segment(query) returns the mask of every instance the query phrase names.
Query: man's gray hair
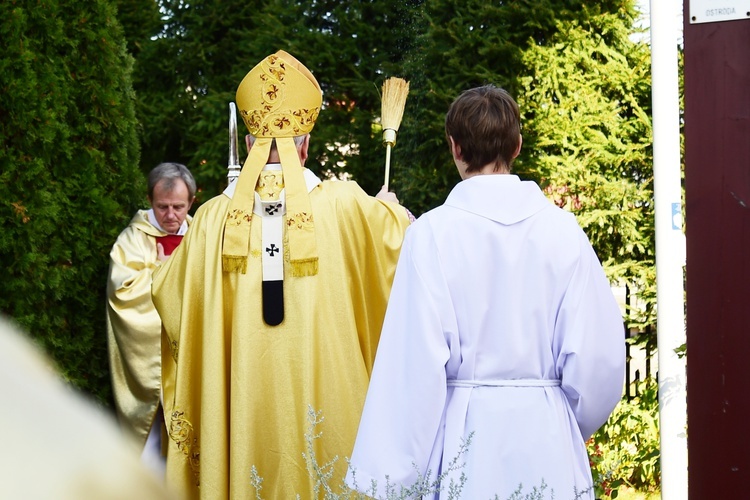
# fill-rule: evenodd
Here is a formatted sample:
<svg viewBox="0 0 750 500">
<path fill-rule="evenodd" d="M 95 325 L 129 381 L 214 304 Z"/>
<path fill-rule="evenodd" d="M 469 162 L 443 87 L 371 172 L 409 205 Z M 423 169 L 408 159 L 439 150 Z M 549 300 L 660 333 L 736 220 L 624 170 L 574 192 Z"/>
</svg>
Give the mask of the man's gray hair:
<svg viewBox="0 0 750 500">
<path fill-rule="evenodd" d="M 148 193 L 149 199 L 153 198 L 153 192 L 156 184 L 163 180 L 165 182 L 164 187 L 168 192 L 175 188 L 175 180 L 180 179 L 187 185 L 189 193 L 189 198 L 192 200 L 197 190 L 196 183 L 191 173 L 186 166 L 178 163 L 166 162 L 158 165 L 152 169 L 148 176 Z"/>
</svg>

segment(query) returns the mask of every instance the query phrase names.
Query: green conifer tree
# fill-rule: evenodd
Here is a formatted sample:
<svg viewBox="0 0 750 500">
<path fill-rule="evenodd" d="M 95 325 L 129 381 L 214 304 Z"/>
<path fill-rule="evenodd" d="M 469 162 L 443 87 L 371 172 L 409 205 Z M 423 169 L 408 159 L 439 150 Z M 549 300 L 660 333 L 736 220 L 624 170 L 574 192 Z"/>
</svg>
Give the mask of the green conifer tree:
<svg viewBox="0 0 750 500">
<path fill-rule="evenodd" d="M 138 148 L 131 78 L 131 60 L 113 7 L 106 1 L 69 2 L 62 0 L 18 0 L 0 3 L 0 38 L 3 48 L 0 59 L 0 253 L 4 277 L 0 282 L 0 311 L 13 318 L 51 354 L 68 380 L 108 402 L 109 387 L 104 306 L 109 249 L 137 206 L 145 200 L 145 187 L 138 165 Z"/>
<path fill-rule="evenodd" d="M 226 186 L 228 103 L 234 100 L 237 86 L 248 71 L 265 56 L 282 48 L 299 58 L 316 76 L 323 88 L 324 108 L 314 130 L 308 167 L 323 176 L 344 175 L 359 181 L 368 192 L 375 193 L 381 185 L 385 152 L 376 129 L 380 110 L 380 88 L 386 76 L 397 76 L 415 35 L 411 18 L 418 13 L 419 2 L 359 0 L 351 2 L 326 1 L 314 2 L 275 0 L 267 2 L 252 2 L 229 0 L 198 0 L 188 3 L 166 0 L 161 2 L 166 18 L 165 28 L 138 56 L 137 88 L 139 93 L 139 115 L 144 128 L 143 159 L 149 163 L 166 157 L 184 163 L 192 169 L 201 188 L 200 201 L 217 194 Z M 240 142 L 240 157 L 244 160 L 245 150 Z M 240 123 L 240 134 L 246 131 Z"/>
<path fill-rule="evenodd" d="M 559 31 L 546 46 L 531 46 L 523 55 L 527 71 L 520 81 L 519 101 L 524 119 L 524 145 L 526 152 L 517 164 L 519 174 L 535 179 L 551 199 L 575 214 L 592 243 L 613 282 L 627 283 L 634 293 L 639 295 L 640 307 L 631 311 L 631 326 L 642 328 L 655 322 L 654 226 L 650 76 L 650 52 L 646 41 L 632 40 L 635 11 L 631 9 L 596 15 L 584 22 L 572 21 L 559 23 Z"/>
<path fill-rule="evenodd" d="M 423 5 L 419 37 L 405 67 L 412 83 L 398 150 L 398 158 L 404 161 L 403 168 L 393 167 L 394 185 L 416 215 L 442 203 L 450 189 L 459 179 L 449 154 L 444 132 L 444 116 L 452 100 L 463 90 L 488 83 L 503 87 L 516 97 L 520 88 L 519 78 L 527 71 L 523 58 L 524 52 L 531 46 L 547 46 L 559 29 L 557 21 L 574 20 L 584 21 L 599 13 L 621 10 L 630 0 L 609 0 L 589 6 L 580 0 L 516 0 L 509 2 L 487 2 L 480 0 L 430 0 Z"/>
</svg>

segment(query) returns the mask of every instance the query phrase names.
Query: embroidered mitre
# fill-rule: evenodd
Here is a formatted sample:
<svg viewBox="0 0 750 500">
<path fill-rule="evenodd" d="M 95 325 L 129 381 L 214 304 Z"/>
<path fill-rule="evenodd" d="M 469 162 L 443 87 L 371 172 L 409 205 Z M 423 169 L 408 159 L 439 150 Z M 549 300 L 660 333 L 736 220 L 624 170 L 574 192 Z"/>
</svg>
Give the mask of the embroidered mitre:
<svg viewBox="0 0 750 500">
<path fill-rule="evenodd" d="M 318 260 L 313 216 L 301 164 L 293 138 L 309 133 L 313 128 L 322 104 L 321 88 L 312 73 L 294 57 L 282 50 L 264 59 L 247 74 L 237 89 L 236 101 L 239 112 L 250 133 L 256 138 L 239 177 L 226 219 L 222 255 L 224 272 L 246 272 L 255 190 L 261 173 L 270 153 L 272 142 L 275 141 L 282 167 L 286 199 L 286 217 L 290 267 L 293 276 L 317 275 Z"/>
</svg>

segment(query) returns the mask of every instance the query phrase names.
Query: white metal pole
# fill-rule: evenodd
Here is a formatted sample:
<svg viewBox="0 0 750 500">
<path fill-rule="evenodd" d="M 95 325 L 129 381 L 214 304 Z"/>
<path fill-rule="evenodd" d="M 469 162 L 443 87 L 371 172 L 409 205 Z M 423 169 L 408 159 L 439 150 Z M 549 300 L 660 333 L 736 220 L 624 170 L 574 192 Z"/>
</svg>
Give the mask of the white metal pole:
<svg viewBox="0 0 750 500">
<path fill-rule="evenodd" d="M 655 205 L 658 353 L 661 478 L 661 493 L 664 500 L 684 500 L 688 498 L 687 442 L 686 361 L 677 356 L 674 350 L 686 342 L 684 308 L 683 266 L 685 262 L 685 239 L 682 227 L 679 119 L 678 54 L 677 48 L 682 1 L 678 0 L 650 0 L 650 32 L 651 36 L 654 173 L 654 191 Z"/>
</svg>

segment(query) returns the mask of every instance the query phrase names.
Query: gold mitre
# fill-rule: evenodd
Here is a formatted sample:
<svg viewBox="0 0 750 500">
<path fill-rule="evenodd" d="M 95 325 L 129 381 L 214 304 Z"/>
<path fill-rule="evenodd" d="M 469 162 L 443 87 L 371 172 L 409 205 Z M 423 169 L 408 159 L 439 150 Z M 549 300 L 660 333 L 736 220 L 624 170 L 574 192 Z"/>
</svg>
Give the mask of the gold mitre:
<svg viewBox="0 0 750 500">
<path fill-rule="evenodd" d="M 300 62 L 286 51 L 281 50 L 267 57 L 255 66 L 243 79 L 236 92 L 236 102 L 241 116 L 251 134 L 256 137 L 293 137 L 307 134 L 312 130 L 320 110 L 322 99 L 321 89 L 313 74 Z"/>
<path fill-rule="evenodd" d="M 249 132 L 256 138 L 238 178 L 226 220 L 222 253 L 224 272 L 246 273 L 249 250 L 250 231 L 254 210 L 255 190 L 261 172 L 265 165 L 274 142 L 278 153 L 283 172 L 286 208 L 289 266 L 291 274 L 296 277 L 317 275 L 318 259 L 313 214 L 301 162 L 293 138 L 307 134 L 312 130 L 321 108 L 322 94 L 320 87 L 312 73 L 294 57 L 282 50 L 274 54 L 266 57 L 247 74 L 237 89 L 236 104 Z"/>
</svg>

